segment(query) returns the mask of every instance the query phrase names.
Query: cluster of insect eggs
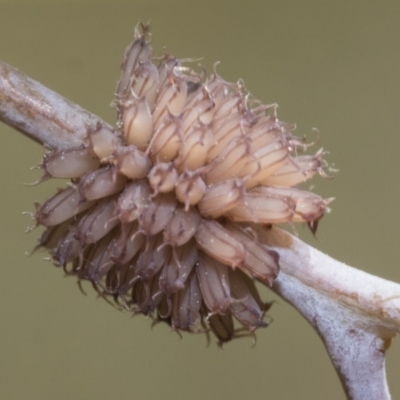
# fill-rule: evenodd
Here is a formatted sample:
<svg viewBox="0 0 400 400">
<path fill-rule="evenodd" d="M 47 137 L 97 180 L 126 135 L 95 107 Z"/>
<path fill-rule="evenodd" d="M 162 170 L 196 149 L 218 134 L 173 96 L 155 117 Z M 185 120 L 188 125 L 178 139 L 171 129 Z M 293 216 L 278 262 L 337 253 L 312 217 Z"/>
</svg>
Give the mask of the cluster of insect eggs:
<svg viewBox="0 0 400 400">
<path fill-rule="evenodd" d="M 277 120 L 275 106 L 263 106 L 248 97 L 242 83 L 227 83 L 214 72 L 208 79 L 183 67 L 179 59 L 167 54 L 155 65 L 145 29 L 136 33 L 135 40 L 126 50 L 116 96 L 119 129 L 114 130 L 101 123 L 90 129 L 85 145 L 64 151 L 53 150 L 45 155 L 42 165 L 46 177 L 69 178 L 70 184 L 36 209 L 36 221 L 47 228 L 40 240 L 40 245 L 49 248 L 53 262 L 81 279 L 90 280 L 102 295 L 114 297 L 117 303 L 137 313 L 143 313 L 168 323 L 173 329 L 194 332 L 212 331 L 221 343 L 230 340 L 240 331 L 253 332 L 256 328 L 267 325 L 264 316 L 267 305 L 261 301 L 254 283 L 254 278 L 268 285 L 272 284 L 279 271 L 278 255 L 267 247 L 268 226 L 279 223 L 307 222 L 312 228 L 326 211 L 328 202 L 317 195 L 292 187 L 322 172 L 322 150 L 313 155 L 297 156 L 297 150 L 301 150 L 302 142 L 291 134 L 291 126 Z"/>
</svg>

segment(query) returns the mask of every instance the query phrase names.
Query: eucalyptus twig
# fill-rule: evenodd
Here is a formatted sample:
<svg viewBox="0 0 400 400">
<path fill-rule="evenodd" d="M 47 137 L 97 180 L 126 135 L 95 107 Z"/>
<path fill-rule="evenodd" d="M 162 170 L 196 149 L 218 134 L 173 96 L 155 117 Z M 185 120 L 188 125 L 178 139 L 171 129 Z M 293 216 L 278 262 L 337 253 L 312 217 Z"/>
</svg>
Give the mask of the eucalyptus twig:
<svg viewBox="0 0 400 400">
<path fill-rule="evenodd" d="M 369 274 L 344 264 L 328 256 L 281 230 L 277 229 L 271 235 L 271 245 L 280 255 L 281 272 L 272 289 L 279 295 L 295 307 L 308 321 L 321 337 L 340 378 L 348 399 L 390 399 L 385 372 L 385 352 L 395 334 L 400 332 L 400 285 Z"/>
<path fill-rule="evenodd" d="M 48 147 L 61 150 L 80 145 L 86 136 L 88 126 L 95 126 L 100 119 L 82 108 L 28 77 L 0 60 L 0 119 L 9 125 L 38 142 Z"/>
<path fill-rule="evenodd" d="M 390 398 L 386 380 L 384 363 L 386 351 L 390 344 L 390 340 L 400 331 L 400 285 L 368 274 L 337 261 L 304 243 L 286 232 L 274 227 L 268 233 L 268 245 L 279 254 L 281 271 L 271 288 L 298 310 L 309 322 L 321 337 L 326 347 L 342 383 L 348 399 L 357 400 L 379 399 L 384 400 Z M 104 126 L 108 125 L 97 117 L 5 64 L 0 61 L 0 119 L 32 139 L 48 147 L 65 150 L 83 143 L 89 128 L 95 126 L 100 122 Z"/>
</svg>

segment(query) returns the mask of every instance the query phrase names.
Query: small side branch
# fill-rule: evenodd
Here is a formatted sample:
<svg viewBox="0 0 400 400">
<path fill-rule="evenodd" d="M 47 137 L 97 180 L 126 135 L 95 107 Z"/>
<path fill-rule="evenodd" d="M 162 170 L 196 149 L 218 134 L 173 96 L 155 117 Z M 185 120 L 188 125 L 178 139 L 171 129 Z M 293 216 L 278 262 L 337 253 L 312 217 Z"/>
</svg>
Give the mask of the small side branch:
<svg viewBox="0 0 400 400">
<path fill-rule="evenodd" d="M 281 273 L 271 289 L 295 307 L 308 321 L 320 336 L 324 343 L 349 400 L 390 400 L 385 371 L 385 352 L 389 348 L 391 340 L 400 330 L 400 285 L 374 276 L 346 265 L 322 253 L 282 230 L 276 228 L 271 231 L 271 247 L 280 254 Z"/>
</svg>

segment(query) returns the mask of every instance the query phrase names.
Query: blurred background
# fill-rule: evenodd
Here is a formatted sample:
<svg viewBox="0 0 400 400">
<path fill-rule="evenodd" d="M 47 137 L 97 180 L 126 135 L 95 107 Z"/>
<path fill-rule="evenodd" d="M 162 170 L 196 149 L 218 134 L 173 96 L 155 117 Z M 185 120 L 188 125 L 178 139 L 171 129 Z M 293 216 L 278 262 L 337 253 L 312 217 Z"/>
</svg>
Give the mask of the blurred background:
<svg viewBox="0 0 400 400">
<path fill-rule="evenodd" d="M 317 177 L 311 182 L 316 192 L 325 197 L 335 196 L 331 214 L 322 219 L 316 239 L 302 227 L 298 227 L 300 237 L 313 246 L 346 263 L 390 280 L 400 281 L 399 209 L 400 81 L 400 3 L 365 1 L 228 1 L 218 0 L 182 1 L 178 0 L 72 1 L 0 0 L 0 59 L 114 124 L 115 112 L 109 107 L 119 74 L 119 65 L 138 21 L 151 21 L 155 54 L 161 54 L 164 47 L 179 57 L 204 57 L 201 62 L 210 71 L 214 62 L 219 61 L 218 71 L 224 79 L 234 81 L 242 77 L 253 95 L 266 103 L 278 102 L 280 120 L 298 123 L 297 135 L 315 139 L 314 126 L 322 133 L 319 145 L 329 150 L 328 161 L 340 170 L 331 181 Z M 43 260 L 44 252 L 27 258 L 25 253 L 33 248 L 40 232 L 23 233 L 32 222 L 22 211 L 34 211 L 33 200 L 41 201 L 50 196 L 60 183 L 50 182 L 34 187 L 22 185 L 37 179 L 41 172 L 29 170 L 41 161 L 42 148 L 0 123 L 1 208 L 0 241 L 0 393 L 4 399 L 159 399 L 235 399 L 252 398 L 287 399 L 343 399 L 344 394 L 319 337 L 294 310 L 270 292 L 264 293 L 267 299 L 276 301 L 269 313 L 274 322 L 266 329 L 258 331 L 256 346 L 250 338 L 237 340 L 220 349 L 212 342 L 209 347 L 204 337 L 185 334 L 182 340 L 166 326 L 151 327 L 151 321 L 139 316 L 132 319 L 128 313 L 120 313 L 96 297 L 90 285 L 84 285 L 87 296 L 81 294 L 73 278 L 65 278 L 62 271 Z M 388 354 L 387 368 L 393 398 L 400 398 L 400 343 L 395 340 Z"/>
</svg>

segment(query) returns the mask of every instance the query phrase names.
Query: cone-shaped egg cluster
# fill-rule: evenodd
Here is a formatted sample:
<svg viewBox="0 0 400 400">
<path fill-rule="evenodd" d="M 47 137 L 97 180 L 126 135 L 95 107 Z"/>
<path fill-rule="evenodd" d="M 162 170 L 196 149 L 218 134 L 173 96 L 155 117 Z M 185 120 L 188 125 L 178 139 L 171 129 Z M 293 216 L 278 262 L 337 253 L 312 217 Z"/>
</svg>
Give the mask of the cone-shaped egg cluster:
<svg viewBox="0 0 400 400">
<path fill-rule="evenodd" d="M 292 187 L 322 171 L 321 150 L 314 155 L 296 155 L 303 146 L 299 139 L 291 135 L 291 127 L 277 119 L 275 106 L 263 106 L 249 98 L 241 82 L 235 84 L 225 82 L 215 72 L 207 79 L 183 66 L 178 59 L 168 54 L 154 62 L 145 27 L 127 49 L 117 90 L 118 130 L 112 131 L 101 125 L 91 128 L 85 146 L 60 152 L 54 151 L 45 155 L 42 165 L 47 177 L 71 178 L 70 184 L 37 208 L 35 216 L 38 223 L 47 227 L 40 244 L 50 249 L 53 261 L 81 279 L 90 280 L 102 295 L 114 297 L 117 302 L 136 313 L 142 313 L 167 322 L 173 329 L 194 332 L 211 330 L 221 342 L 230 340 L 241 330 L 252 332 L 258 327 L 267 325 L 263 318 L 267 306 L 259 298 L 253 277 L 270 286 L 279 273 L 278 256 L 265 245 L 269 224 L 306 222 L 313 228 L 327 209 L 328 201 L 314 194 Z"/>
</svg>

